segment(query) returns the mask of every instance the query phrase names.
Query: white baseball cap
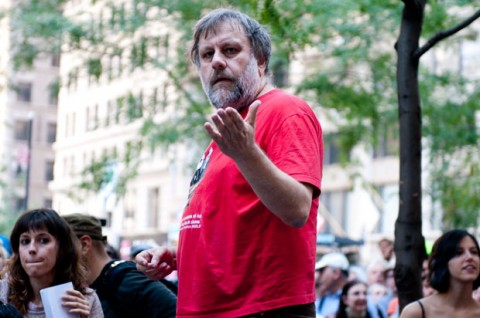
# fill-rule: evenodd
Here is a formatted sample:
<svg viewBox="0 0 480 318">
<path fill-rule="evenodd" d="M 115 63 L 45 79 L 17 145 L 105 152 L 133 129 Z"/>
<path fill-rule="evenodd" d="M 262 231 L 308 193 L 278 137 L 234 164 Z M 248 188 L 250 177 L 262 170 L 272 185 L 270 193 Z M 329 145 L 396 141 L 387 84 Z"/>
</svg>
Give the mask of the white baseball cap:
<svg viewBox="0 0 480 318">
<path fill-rule="evenodd" d="M 349 268 L 349 262 L 345 255 L 341 253 L 333 252 L 335 253 L 329 253 L 324 255 L 315 265 L 315 270 L 319 270 L 327 266 L 347 271 Z"/>
</svg>

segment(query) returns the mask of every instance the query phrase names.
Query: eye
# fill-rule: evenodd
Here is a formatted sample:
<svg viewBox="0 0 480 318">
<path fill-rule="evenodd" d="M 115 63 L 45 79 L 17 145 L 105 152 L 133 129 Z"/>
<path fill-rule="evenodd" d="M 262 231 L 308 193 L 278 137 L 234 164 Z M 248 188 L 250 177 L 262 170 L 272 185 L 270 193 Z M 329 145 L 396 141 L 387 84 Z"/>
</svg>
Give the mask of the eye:
<svg viewBox="0 0 480 318">
<path fill-rule="evenodd" d="M 214 53 L 212 52 L 214 51 L 205 51 L 207 52 L 203 52 L 201 55 L 202 60 L 210 60 L 212 57 Z"/>
<path fill-rule="evenodd" d="M 29 244 L 30 243 L 30 239 L 22 238 L 24 239 L 20 239 L 20 245 L 24 246 Z"/>
<path fill-rule="evenodd" d="M 45 237 L 44 238 L 40 238 L 40 240 L 39 240 L 41 244 L 48 244 L 50 241 L 50 239 Z"/>
<path fill-rule="evenodd" d="M 238 53 L 238 49 L 234 47 L 227 47 L 224 51 L 224 52 L 226 55 L 230 55 L 230 56 L 234 55 Z"/>
</svg>

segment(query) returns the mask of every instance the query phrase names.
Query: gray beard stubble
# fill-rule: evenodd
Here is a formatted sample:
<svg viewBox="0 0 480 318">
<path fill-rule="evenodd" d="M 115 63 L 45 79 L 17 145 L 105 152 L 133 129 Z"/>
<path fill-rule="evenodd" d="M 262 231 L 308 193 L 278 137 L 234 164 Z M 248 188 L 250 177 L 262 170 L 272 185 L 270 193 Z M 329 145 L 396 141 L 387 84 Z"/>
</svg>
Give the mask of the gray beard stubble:
<svg viewBox="0 0 480 318">
<path fill-rule="evenodd" d="M 239 111 L 245 107 L 249 106 L 254 101 L 257 96 L 257 92 L 260 85 L 260 78 L 255 74 L 258 70 L 258 65 L 256 59 L 252 55 L 245 70 L 238 78 L 234 80 L 233 86 L 230 90 L 222 87 L 215 89 L 212 87 L 211 83 L 205 83 L 205 80 L 201 77 L 202 86 L 211 104 L 217 109 L 231 107 L 236 109 Z"/>
</svg>

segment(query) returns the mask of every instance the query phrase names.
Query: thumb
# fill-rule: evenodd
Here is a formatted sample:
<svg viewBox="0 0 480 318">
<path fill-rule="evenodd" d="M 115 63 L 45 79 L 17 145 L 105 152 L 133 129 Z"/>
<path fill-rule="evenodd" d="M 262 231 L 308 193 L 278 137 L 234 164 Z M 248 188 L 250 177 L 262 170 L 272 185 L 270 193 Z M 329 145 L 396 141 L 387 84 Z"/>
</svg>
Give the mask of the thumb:
<svg viewBox="0 0 480 318">
<path fill-rule="evenodd" d="M 261 104 L 261 102 L 257 100 L 250 105 L 245 121 L 253 127 L 255 126 L 256 115 L 259 107 Z"/>
</svg>

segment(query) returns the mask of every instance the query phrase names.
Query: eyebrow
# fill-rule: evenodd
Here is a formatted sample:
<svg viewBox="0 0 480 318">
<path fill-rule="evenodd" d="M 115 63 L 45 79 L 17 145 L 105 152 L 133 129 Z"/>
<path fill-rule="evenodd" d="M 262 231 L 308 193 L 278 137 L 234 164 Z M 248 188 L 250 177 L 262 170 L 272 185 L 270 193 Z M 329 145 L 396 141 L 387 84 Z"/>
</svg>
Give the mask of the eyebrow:
<svg viewBox="0 0 480 318">
<path fill-rule="evenodd" d="M 234 38 L 230 37 L 228 38 L 220 39 L 217 43 L 220 45 L 218 46 L 233 45 L 242 45 L 243 40 L 242 42 L 240 39 L 233 37 Z M 208 48 L 214 46 L 214 45 L 202 43 L 199 43 L 199 49 L 201 49 L 206 47 Z"/>
</svg>

